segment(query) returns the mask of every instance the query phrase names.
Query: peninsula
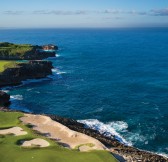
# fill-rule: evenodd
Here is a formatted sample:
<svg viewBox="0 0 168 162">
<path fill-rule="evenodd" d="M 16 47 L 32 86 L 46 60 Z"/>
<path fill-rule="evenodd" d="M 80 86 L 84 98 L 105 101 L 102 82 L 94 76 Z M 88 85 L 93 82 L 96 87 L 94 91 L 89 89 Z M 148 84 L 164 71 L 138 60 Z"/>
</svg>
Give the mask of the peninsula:
<svg viewBox="0 0 168 162">
<path fill-rule="evenodd" d="M 37 45 L 23 44 L 15 44 L 7 42 L 1 42 L 0 45 L 0 60 L 39 60 L 44 59 L 50 57 L 55 57 L 56 51 L 57 49 L 58 51 L 58 46 L 57 46 L 50 44 L 42 46 Z"/>
</svg>

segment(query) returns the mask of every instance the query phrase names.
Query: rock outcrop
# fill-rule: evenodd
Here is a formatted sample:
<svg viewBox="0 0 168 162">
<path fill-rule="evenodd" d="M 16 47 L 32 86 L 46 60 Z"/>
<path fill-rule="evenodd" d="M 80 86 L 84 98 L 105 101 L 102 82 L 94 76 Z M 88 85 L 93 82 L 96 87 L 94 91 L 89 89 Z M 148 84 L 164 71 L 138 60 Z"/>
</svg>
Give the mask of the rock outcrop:
<svg viewBox="0 0 168 162">
<path fill-rule="evenodd" d="M 4 72 L 0 73 L 0 87 L 4 86 L 15 85 L 16 85 L 20 84 L 23 80 L 30 79 L 37 79 L 47 77 L 45 76 L 50 75 L 52 74 L 52 70 L 53 66 L 52 67 L 52 62 L 48 61 L 30 61 L 27 63 L 18 63 L 20 64 L 16 67 L 12 68 L 7 68 Z"/>
<path fill-rule="evenodd" d="M 2 106 L 6 106 L 10 104 L 10 95 L 2 91 L 0 91 L 0 108 Z"/>
<path fill-rule="evenodd" d="M 152 153 L 145 151 L 129 146 L 127 146 L 119 142 L 114 136 L 108 137 L 104 136 L 106 135 L 101 134 L 97 131 L 89 128 L 86 128 L 85 125 L 74 120 L 66 118 L 59 117 L 54 115 L 47 115 L 51 117 L 51 119 L 56 121 L 68 127 L 73 130 L 83 133 L 92 137 L 99 140 L 101 142 L 107 147 L 110 148 L 112 153 L 115 154 L 119 155 L 122 157 L 124 157 L 125 161 L 130 162 L 168 162 L 168 159 L 165 157 Z"/>
<path fill-rule="evenodd" d="M 34 50 L 32 52 L 25 54 L 23 58 L 21 59 L 26 60 L 40 60 L 45 59 L 49 57 L 56 57 L 56 52 L 47 52 L 43 51 L 45 52 L 39 52 L 38 49 L 37 51 L 35 47 Z"/>
<path fill-rule="evenodd" d="M 54 45 L 48 45 L 42 46 L 26 44 L 15 44 L 7 42 L 3 42 L 1 43 L 0 44 L 0 60 L 40 60 L 45 59 L 49 57 L 55 57 L 56 55 L 56 50 L 58 50 L 58 46 Z"/>
</svg>

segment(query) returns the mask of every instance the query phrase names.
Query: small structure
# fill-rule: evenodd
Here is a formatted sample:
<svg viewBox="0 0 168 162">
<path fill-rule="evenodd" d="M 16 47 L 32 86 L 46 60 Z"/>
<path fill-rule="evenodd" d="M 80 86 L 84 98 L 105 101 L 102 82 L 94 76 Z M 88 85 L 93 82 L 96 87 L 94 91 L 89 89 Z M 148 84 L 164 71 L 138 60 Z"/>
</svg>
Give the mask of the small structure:
<svg viewBox="0 0 168 162">
<path fill-rule="evenodd" d="M 56 52 L 57 49 L 58 51 L 58 47 L 57 46 L 52 44 L 47 44 L 49 45 L 37 46 L 36 47 L 35 53 L 36 52 L 38 54 L 46 54 L 51 53 L 55 54 Z"/>
<path fill-rule="evenodd" d="M 56 46 L 52 44 L 50 44 L 42 46 L 42 49 L 45 51 L 52 51 L 56 49 Z"/>
</svg>

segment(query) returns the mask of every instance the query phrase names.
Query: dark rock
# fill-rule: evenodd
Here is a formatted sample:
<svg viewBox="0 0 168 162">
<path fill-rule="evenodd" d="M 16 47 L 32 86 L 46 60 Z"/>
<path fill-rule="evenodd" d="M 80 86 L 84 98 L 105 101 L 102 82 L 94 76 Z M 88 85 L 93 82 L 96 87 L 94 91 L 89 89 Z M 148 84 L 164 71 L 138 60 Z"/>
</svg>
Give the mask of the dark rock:
<svg viewBox="0 0 168 162">
<path fill-rule="evenodd" d="M 10 104 L 10 95 L 2 91 L 0 91 L 0 106 L 6 106 Z"/>
<path fill-rule="evenodd" d="M 40 60 L 45 59 L 49 57 L 56 57 L 56 52 L 48 52 L 42 51 L 44 52 L 38 52 L 40 51 L 36 50 L 36 48 L 30 53 L 28 53 L 24 55 L 23 59 L 26 60 Z"/>
<path fill-rule="evenodd" d="M 53 66 L 52 67 L 52 62 L 48 61 L 30 61 L 27 63 L 20 63 L 18 67 L 12 68 L 8 68 L 3 72 L 0 75 L 0 87 L 5 86 L 12 85 L 16 85 L 21 84 L 21 81 L 28 79 L 37 79 L 47 77 L 45 76 L 50 75 L 52 74 L 52 70 Z"/>
</svg>

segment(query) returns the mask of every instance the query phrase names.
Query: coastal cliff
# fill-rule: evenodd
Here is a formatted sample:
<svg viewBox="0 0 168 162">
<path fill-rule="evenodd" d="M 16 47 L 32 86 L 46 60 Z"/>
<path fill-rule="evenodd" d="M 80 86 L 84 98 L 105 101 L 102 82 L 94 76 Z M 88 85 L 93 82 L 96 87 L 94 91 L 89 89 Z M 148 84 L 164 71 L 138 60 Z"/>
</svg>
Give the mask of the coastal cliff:
<svg viewBox="0 0 168 162">
<path fill-rule="evenodd" d="M 47 76 L 52 74 L 52 70 L 53 66 L 52 67 L 52 62 L 48 61 L 30 61 L 27 63 L 19 63 L 16 67 L 10 68 L 5 69 L 1 74 L 0 72 L 0 87 L 4 86 L 15 85 L 21 84 L 22 81 L 28 79 L 34 79 L 43 78 Z"/>
<path fill-rule="evenodd" d="M 40 60 L 45 59 L 49 57 L 55 57 L 56 53 L 56 50 L 58 50 L 58 46 L 53 45 L 39 46 L 39 45 L 21 44 L 15 44 L 7 42 L 3 42 L 1 43 L 0 44 L 0 60 Z M 48 50 L 51 48 L 47 48 L 45 47 L 50 47 L 52 46 L 52 50 Z"/>
</svg>

